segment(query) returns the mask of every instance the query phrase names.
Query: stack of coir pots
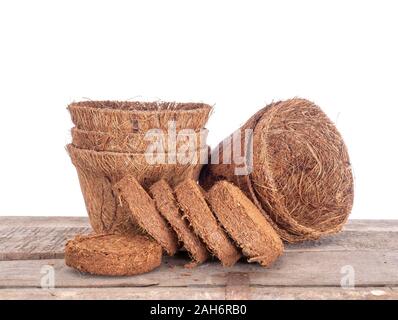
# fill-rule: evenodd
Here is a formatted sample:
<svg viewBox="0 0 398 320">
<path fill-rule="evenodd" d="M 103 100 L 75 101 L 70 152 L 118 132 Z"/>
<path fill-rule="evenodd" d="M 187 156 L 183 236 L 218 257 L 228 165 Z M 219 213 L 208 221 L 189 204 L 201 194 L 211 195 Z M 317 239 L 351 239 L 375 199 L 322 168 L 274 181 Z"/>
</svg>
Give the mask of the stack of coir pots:
<svg viewBox="0 0 398 320">
<path fill-rule="evenodd" d="M 191 260 L 186 267 L 194 267 L 214 256 L 225 266 L 232 266 L 243 256 L 250 262 L 256 262 L 265 267 L 277 260 L 284 251 L 283 241 L 291 243 L 312 240 L 341 230 L 351 211 L 353 200 L 353 177 L 347 149 L 341 136 L 334 125 L 318 106 L 305 99 L 295 98 L 270 104 L 253 115 L 242 127 L 220 143 L 209 156 L 206 144 L 207 131 L 204 127 L 212 109 L 209 105 L 197 103 L 88 101 L 69 104 L 69 110 L 76 127 L 72 129 L 73 142 L 67 148 L 77 171 L 94 234 L 79 236 L 67 243 L 65 250 L 66 264 L 81 271 L 104 275 L 132 275 L 150 271 L 161 264 L 163 252 L 172 257 L 181 247 L 185 248 Z M 201 166 L 211 160 L 203 170 Z"/>
<path fill-rule="evenodd" d="M 111 233 L 124 234 L 136 231 L 136 226 L 132 220 L 128 211 L 112 189 L 112 186 L 126 175 L 132 175 L 145 189 L 157 181 L 164 178 L 172 187 L 186 178 L 197 179 L 201 169 L 200 157 L 207 158 L 206 133 L 204 127 L 213 108 L 207 104 L 199 103 L 151 102 L 119 101 L 83 101 L 71 103 L 68 107 L 73 122 L 75 126 L 72 130 L 72 144 L 67 145 L 67 150 L 77 171 L 82 191 L 92 227 L 96 233 Z"/>
</svg>

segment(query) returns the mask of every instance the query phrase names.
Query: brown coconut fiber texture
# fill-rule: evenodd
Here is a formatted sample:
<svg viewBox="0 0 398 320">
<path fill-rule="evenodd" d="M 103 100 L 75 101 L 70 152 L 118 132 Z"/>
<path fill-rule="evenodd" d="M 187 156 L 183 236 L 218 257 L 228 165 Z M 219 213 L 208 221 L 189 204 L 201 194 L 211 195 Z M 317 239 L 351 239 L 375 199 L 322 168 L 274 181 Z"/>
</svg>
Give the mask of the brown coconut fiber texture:
<svg viewBox="0 0 398 320">
<path fill-rule="evenodd" d="M 157 210 L 154 201 L 142 187 L 134 177 L 130 175 L 125 177 L 116 184 L 115 184 L 113 188 L 118 195 L 125 201 L 132 216 L 139 226 L 159 243 L 170 256 L 174 255 L 178 249 L 178 243 L 177 236 Z"/>
<path fill-rule="evenodd" d="M 227 171 L 222 170 L 221 164 L 217 168 L 217 174 L 213 171 L 207 166 L 202 170 L 201 177 L 201 184 L 205 190 L 209 190 L 217 181 L 223 180 L 229 178 L 228 181 L 231 181 L 239 187 L 249 198 L 257 207 L 258 209 L 263 215 L 267 221 L 269 223 L 282 239 L 290 243 L 303 242 L 301 241 L 309 240 L 307 236 L 300 234 L 296 234 L 289 232 L 282 227 L 279 227 L 278 224 L 271 219 L 271 215 L 262 205 L 258 199 L 255 193 L 249 176 L 247 175 L 237 176 L 229 175 L 226 174 Z"/>
<path fill-rule="evenodd" d="M 307 233 L 315 237 L 340 231 L 347 219 L 352 207 L 353 199 L 353 178 L 347 150 L 342 138 L 334 125 L 316 105 L 302 98 L 287 101 L 276 103 L 268 108 L 267 115 L 260 120 L 256 126 L 257 135 L 254 135 L 254 144 L 259 146 L 258 151 L 254 153 L 254 164 L 252 178 L 254 188 L 259 197 L 260 201 L 272 209 L 290 230 L 297 232 Z"/>
<path fill-rule="evenodd" d="M 207 192 L 218 180 L 227 180 L 232 182 L 240 188 L 253 202 L 264 216 L 267 221 L 276 231 L 283 240 L 293 243 L 308 240 L 307 236 L 290 232 L 281 227 L 271 218 L 271 214 L 268 209 L 263 207 L 254 191 L 250 175 L 236 175 L 234 170 L 236 165 L 232 164 L 225 164 L 221 163 L 219 164 L 210 164 L 205 166 L 200 173 L 200 184 Z M 255 120 L 258 119 L 260 114 L 262 114 L 262 109 L 250 119 L 242 129 L 253 129 L 255 125 Z M 223 148 L 213 149 L 213 153 L 218 153 L 219 159 L 223 159 Z M 242 150 L 245 150 L 244 140 L 242 143 Z M 248 152 L 244 151 L 245 155 Z M 227 148 L 230 148 L 230 144 Z"/>
<path fill-rule="evenodd" d="M 214 213 L 227 232 L 242 249 L 243 254 L 249 258 L 249 262 L 258 262 L 263 266 L 267 266 L 274 262 L 283 252 L 283 244 L 281 239 L 259 210 L 241 190 L 233 184 L 226 181 L 218 181 L 211 189 L 207 195 L 208 202 Z"/>
<path fill-rule="evenodd" d="M 183 217 L 179 207 L 173 194 L 173 191 L 165 180 L 161 180 L 150 186 L 149 192 L 155 202 L 157 209 L 173 228 L 177 235 L 179 240 L 181 241 L 188 252 L 193 261 L 191 264 L 185 265 L 188 267 L 193 267 L 207 260 L 209 256 L 206 247 L 203 243 L 190 227 L 187 221 Z"/>
<path fill-rule="evenodd" d="M 193 132 L 177 132 L 176 139 L 176 145 L 169 148 L 168 137 L 167 132 L 159 135 L 146 136 L 146 133 L 105 132 L 82 130 L 74 127 L 71 132 L 72 134 L 72 144 L 77 147 L 83 149 L 87 149 L 97 151 L 120 152 L 127 153 L 145 153 L 151 145 L 156 144 L 165 153 L 172 152 L 179 152 L 179 150 L 183 150 L 192 145 L 197 149 L 201 148 L 202 142 L 205 143 L 207 135 L 207 129 L 204 129 Z"/>
<path fill-rule="evenodd" d="M 271 213 L 267 212 L 267 209 L 262 206 L 254 191 L 250 177 L 250 175 L 235 175 L 235 163 L 227 164 L 221 162 L 218 164 L 211 164 L 210 160 L 217 154 L 218 159 L 223 159 L 223 154 L 222 141 L 217 148 L 214 149 L 208 163 L 202 170 L 200 174 L 200 185 L 207 191 L 218 181 L 223 180 L 227 180 L 232 182 L 240 188 L 253 202 L 264 216 L 267 221 L 280 236 L 284 240 L 291 243 L 300 242 L 308 239 L 308 237 L 302 235 L 289 232 L 283 228 L 280 228 L 276 222 L 271 217 Z M 246 123 L 246 124 L 239 129 L 243 132 L 247 129 L 254 130 L 256 124 L 264 113 L 265 107 L 251 117 Z M 241 146 L 241 150 L 243 150 L 245 156 L 247 156 L 246 145 L 243 137 L 242 136 Z M 231 148 L 232 139 L 226 145 L 227 149 Z M 242 166 L 249 167 L 247 163 Z"/>
<path fill-rule="evenodd" d="M 353 202 L 353 178 L 348 153 L 342 138 L 334 125 L 318 106 L 307 100 L 296 98 L 285 101 L 276 102 L 259 111 L 248 123 L 254 128 L 253 141 L 254 146 L 253 155 L 253 170 L 249 177 L 245 176 L 241 177 L 233 176 L 233 166 L 224 166 L 210 165 L 207 169 L 208 176 L 202 178 L 203 184 L 208 187 L 216 180 L 222 177 L 239 185 L 244 180 L 244 189 L 251 189 L 251 194 L 278 227 L 277 231 L 283 230 L 286 232 L 280 234 L 283 239 L 292 242 L 318 239 L 320 236 L 340 231 L 348 218 Z"/>
<path fill-rule="evenodd" d="M 148 272 L 160 266 L 162 257 L 162 248 L 154 241 L 143 235 L 126 236 L 120 235 L 105 235 L 80 235 L 72 240 L 68 241 L 65 248 L 65 261 L 67 265 L 80 271 L 96 275 L 117 276 L 128 276 L 140 274 Z"/>
<path fill-rule="evenodd" d="M 207 246 L 212 253 L 219 259 L 224 266 L 232 266 L 240 259 L 241 254 L 225 233 L 210 209 L 205 199 L 203 191 L 199 185 L 194 181 L 189 178 L 178 185 L 175 189 L 175 194 L 178 202 L 183 211 L 184 215 L 188 220 L 195 231 Z"/>
<path fill-rule="evenodd" d="M 112 190 L 112 184 L 109 178 L 102 176 L 94 175 L 90 172 L 76 167 L 80 184 L 91 226 L 96 233 L 134 234 L 140 233 L 138 227 L 132 219 L 130 213 L 127 209 L 127 206 L 120 205 L 119 201 Z"/>
<path fill-rule="evenodd" d="M 173 187 L 177 184 L 187 178 L 198 179 L 202 165 L 199 160 L 203 155 L 208 153 L 208 147 L 197 150 L 191 155 L 192 163 L 182 164 L 178 161 L 175 163 L 167 163 L 153 164 L 149 163 L 145 154 L 105 152 L 100 152 L 84 149 L 80 149 L 70 144 L 68 144 L 67 149 L 73 164 L 77 167 L 94 175 L 101 176 L 105 176 L 110 180 L 112 184 L 115 183 L 127 175 L 133 175 L 146 189 L 155 182 L 163 178 Z M 167 161 L 168 154 L 159 155 Z"/>
<path fill-rule="evenodd" d="M 160 101 L 156 102 L 122 101 L 83 101 L 71 103 L 68 107 L 73 123 L 80 129 L 92 131 L 112 132 L 116 131 L 129 132 L 145 132 L 150 129 L 157 128 L 167 130 L 170 121 L 175 121 L 176 125 L 176 129 L 191 129 L 198 130 L 204 127 L 209 117 L 212 110 L 212 106 L 202 103 L 189 103 L 167 102 Z"/>
<path fill-rule="evenodd" d="M 181 164 L 157 164 L 151 165 L 146 162 L 145 156 L 140 154 L 99 152 L 88 150 L 79 149 L 69 144 L 67 148 L 72 161 L 75 166 L 77 171 L 82 192 L 91 224 L 95 232 L 100 233 L 136 233 L 136 225 L 127 209 L 126 205 L 123 206 L 112 190 L 112 186 L 126 175 L 133 174 L 135 177 L 143 186 L 148 187 L 160 179 L 164 179 L 173 186 L 187 178 L 197 179 L 202 166 L 200 163 L 183 165 Z M 201 152 L 208 153 L 208 149 L 202 149 Z"/>
</svg>

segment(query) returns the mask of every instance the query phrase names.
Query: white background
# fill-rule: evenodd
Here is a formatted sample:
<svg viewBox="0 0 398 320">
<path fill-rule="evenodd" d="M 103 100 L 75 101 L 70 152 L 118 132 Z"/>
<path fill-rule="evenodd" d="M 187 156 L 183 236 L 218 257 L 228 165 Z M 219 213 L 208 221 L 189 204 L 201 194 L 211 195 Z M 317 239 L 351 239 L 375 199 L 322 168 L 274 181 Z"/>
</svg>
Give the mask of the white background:
<svg viewBox="0 0 398 320">
<path fill-rule="evenodd" d="M 209 123 L 209 144 L 214 145 L 244 122 L 258 109 L 271 101 L 298 96 L 313 100 L 325 110 L 341 131 L 349 148 L 356 179 L 356 196 L 352 218 L 398 218 L 396 183 L 398 179 L 397 131 L 398 45 L 398 1 L 392 1 L 228 1 L 144 1 L 137 3 L 130 1 L 73 1 L 14 0 L 0 2 L 0 134 L 1 140 L 0 215 L 86 215 L 75 171 L 64 149 L 70 138 L 71 122 L 65 106 L 73 100 L 89 99 L 157 99 L 185 101 L 202 101 L 215 105 L 215 111 Z"/>
</svg>

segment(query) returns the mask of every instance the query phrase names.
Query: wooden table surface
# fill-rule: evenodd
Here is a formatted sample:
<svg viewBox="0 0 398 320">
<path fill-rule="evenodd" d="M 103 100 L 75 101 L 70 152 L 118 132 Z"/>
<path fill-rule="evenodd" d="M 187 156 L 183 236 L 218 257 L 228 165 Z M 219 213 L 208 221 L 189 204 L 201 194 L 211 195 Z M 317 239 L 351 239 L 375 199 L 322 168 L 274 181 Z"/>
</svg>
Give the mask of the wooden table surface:
<svg viewBox="0 0 398 320">
<path fill-rule="evenodd" d="M 318 241 L 286 246 L 285 254 L 271 267 L 267 269 L 255 264 L 240 262 L 232 268 L 224 268 L 215 261 L 208 262 L 194 269 L 184 269 L 182 265 L 188 261 L 184 253 L 174 258 L 165 257 L 162 266 L 156 270 L 147 274 L 130 277 L 113 277 L 93 276 L 80 273 L 66 266 L 63 259 L 63 248 L 66 240 L 77 234 L 90 232 L 87 219 L 82 217 L 0 217 L 0 299 L 229 299 L 398 299 L 398 220 L 350 220 L 342 233 L 324 238 Z M 48 280 L 53 273 L 54 288 Z"/>
</svg>

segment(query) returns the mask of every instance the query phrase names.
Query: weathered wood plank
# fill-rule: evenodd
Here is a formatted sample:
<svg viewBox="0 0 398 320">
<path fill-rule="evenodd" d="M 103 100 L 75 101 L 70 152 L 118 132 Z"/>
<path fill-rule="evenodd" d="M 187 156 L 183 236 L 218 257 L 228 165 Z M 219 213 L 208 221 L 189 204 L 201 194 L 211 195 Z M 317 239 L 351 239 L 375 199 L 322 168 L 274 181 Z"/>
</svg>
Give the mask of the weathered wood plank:
<svg viewBox="0 0 398 320">
<path fill-rule="evenodd" d="M 229 272 L 226 276 L 225 298 L 228 300 L 246 300 L 250 299 L 251 292 L 250 291 L 250 279 L 248 273 L 235 272 Z"/>
<path fill-rule="evenodd" d="M 182 268 L 187 260 L 180 257 L 174 258 L 165 258 L 161 267 L 151 273 L 129 277 L 101 277 L 81 274 L 67 267 L 62 259 L 44 260 L 0 261 L 0 288 L 27 287 L 40 287 L 43 274 L 43 266 L 50 265 L 54 267 L 55 275 L 55 284 L 56 288 L 65 287 L 142 287 L 155 286 L 159 287 L 216 286 L 226 286 L 231 273 L 238 273 L 248 277 L 251 286 L 340 286 L 342 279 L 345 275 L 343 267 L 350 266 L 354 272 L 355 285 L 359 287 L 380 286 L 398 286 L 398 251 L 380 250 L 376 251 L 345 251 L 323 252 L 288 252 L 283 256 L 269 269 L 263 268 L 256 264 L 239 263 L 231 268 L 223 268 L 219 263 L 210 262 L 191 270 Z"/>
<path fill-rule="evenodd" d="M 323 300 L 327 299 L 332 300 L 398 300 L 398 292 L 397 288 L 381 287 L 366 288 L 344 289 L 337 287 L 325 287 L 321 288 L 317 287 L 269 287 L 265 288 L 251 288 L 251 292 L 250 299 L 257 300 Z"/>
<path fill-rule="evenodd" d="M 354 251 L 362 250 L 360 251 L 379 250 L 398 250 L 398 232 L 390 231 L 355 231 L 345 230 L 340 233 L 324 237 L 316 241 L 311 241 L 295 244 L 288 244 L 284 247 L 286 252 L 291 251 Z"/>
<path fill-rule="evenodd" d="M 129 299 L 140 300 L 201 300 L 225 300 L 225 289 L 220 287 L 216 288 L 206 288 L 206 291 L 202 288 L 149 288 L 94 288 L 48 289 L 34 289 L 30 288 L 10 289 L 0 289 L 0 300 L 7 300 L 31 299 L 38 300 L 82 300 L 86 299 L 111 300 L 125 300 Z"/>
<path fill-rule="evenodd" d="M 18 226 L 33 227 L 41 226 L 48 227 L 88 227 L 89 225 L 88 219 L 86 216 L 78 217 L 69 217 L 53 216 L 49 217 L 27 216 L 0 216 L 0 229 L 3 227 L 14 227 Z M 359 219 L 350 219 L 344 228 L 344 230 L 351 231 L 383 231 L 398 232 L 398 214 L 396 220 L 381 220 Z"/>
<path fill-rule="evenodd" d="M 67 217 L 53 216 L 49 217 L 43 216 L 0 216 L 0 228 L 15 227 L 78 227 L 89 227 L 89 222 L 87 216 L 81 217 Z"/>
<path fill-rule="evenodd" d="M 71 288 L 43 289 L 30 288 L 12 289 L 0 289 L 0 299 L 5 300 L 30 299 L 41 300 L 64 300 L 99 299 L 103 300 L 110 299 L 117 299 L 121 300 L 134 299 L 141 299 L 150 300 L 154 299 L 167 300 L 182 300 L 186 299 L 195 300 L 199 299 L 208 300 L 221 300 L 228 299 L 224 288 L 220 287 L 212 288 L 204 288 L 197 287 L 193 288 Z M 316 299 L 355 300 L 359 299 L 374 300 L 382 299 L 385 300 L 389 299 L 398 300 L 398 288 L 379 287 L 348 289 L 344 289 L 333 287 L 320 288 L 316 287 L 295 287 L 291 288 L 287 287 L 252 287 L 248 289 L 249 294 L 248 298 L 259 300 L 275 300 L 279 299 L 288 300 L 307 300 Z"/>
<path fill-rule="evenodd" d="M 78 234 L 87 233 L 91 231 L 87 217 L 0 217 L 0 260 L 20 260 L 41 259 L 64 258 L 64 246 L 66 241 Z"/>
<path fill-rule="evenodd" d="M 377 231 L 398 232 L 398 213 L 393 221 L 393 219 L 387 220 L 360 219 L 354 219 L 348 220 L 347 224 L 345 225 L 344 230 L 349 231 Z"/>
<path fill-rule="evenodd" d="M 88 225 L 87 219 L 82 217 L 66 218 L 59 217 L 51 218 L 38 217 L 26 218 L 19 217 L 15 218 L 0 217 L 0 260 L 20 260 L 43 259 L 62 258 L 64 255 L 63 251 L 66 240 L 80 233 L 86 233 L 91 230 Z M 366 223 L 350 221 L 345 231 L 338 234 L 323 238 L 319 240 L 292 245 L 286 245 L 286 252 L 295 251 L 340 251 L 393 250 L 398 249 L 398 228 L 394 231 L 398 221 L 393 221 L 388 223 L 371 220 L 367 222 L 378 227 L 368 228 Z"/>
<path fill-rule="evenodd" d="M 20 260 L 39 259 L 64 258 L 64 247 L 67 240 L 73 237 L 77 234 L 86 233 L 90 232 L 90 228 L 86 227 L 72 227 L 68 226 L 60 227 L 47 227 L 36 226 L 32 227 L 16 227 L 0 228 L 0 260 Z"/>
<path fill-rule="evenodd" d="M 85 233 L 91 231 L 86 217 L 65 218 L 61 217 L 0 217 L 0 261 L 0 282 L 0 299 L 13 299 L 34 297 L 36 299 L 239 299 L 398 299 L 398 221 L 354 220 L 349 222 L 342 233 L 324 238 L 318 241 L 286 246 L 286 253 L 269 269 L 265 269 L 255 264 L 240 263 L 232 268 L 223 268 L 218 262 L 210 262 L 191 270 L 182 268 L 187 261 L 182 252 L 176 259 L 166 257 L 161 267 L 153 272 L 133 277 L 99 277 L 82 274 L 66 267 L 62 259 L 64 242 L 78 233 Z M 351 266 L 354 273 L 356 290 L 345 290 L 340 287 L 341 279 L 347 274 L 341 273 L 344 266 Z M 50 290 L 41 289 L 41 284 L 48 271 L 48 265 L 54 268 L 56 289 Z"/>
</svg>

